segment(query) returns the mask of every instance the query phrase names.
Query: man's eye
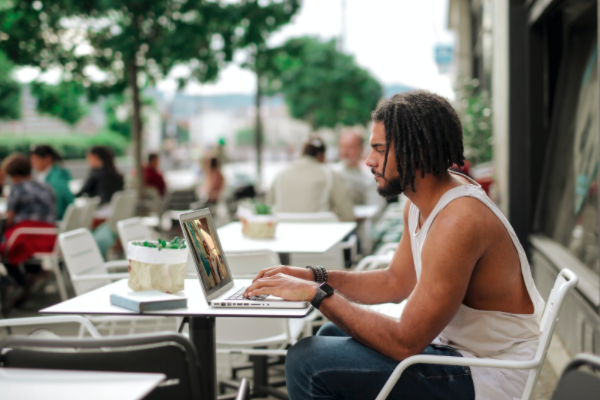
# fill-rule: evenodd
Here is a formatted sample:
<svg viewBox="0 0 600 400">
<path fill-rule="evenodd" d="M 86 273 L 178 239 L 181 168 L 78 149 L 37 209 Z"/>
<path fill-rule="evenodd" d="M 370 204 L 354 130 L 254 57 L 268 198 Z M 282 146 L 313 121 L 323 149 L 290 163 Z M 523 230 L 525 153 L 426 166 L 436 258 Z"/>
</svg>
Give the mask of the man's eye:
<svg viewBox="0 0 600 400">
<path fill-rule="evenodd" d="M 384 150 L 377 150 L 378 153 L 382 155 L 384 154 Z"/>
</svg>

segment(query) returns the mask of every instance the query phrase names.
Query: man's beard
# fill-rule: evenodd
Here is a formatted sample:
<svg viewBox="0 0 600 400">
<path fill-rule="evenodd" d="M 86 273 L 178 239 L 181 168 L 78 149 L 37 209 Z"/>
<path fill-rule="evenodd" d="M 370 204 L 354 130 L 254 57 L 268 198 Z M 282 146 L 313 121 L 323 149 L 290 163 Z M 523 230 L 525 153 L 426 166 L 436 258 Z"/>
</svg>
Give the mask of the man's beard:
<svg viewBox="0 0 600 400">
<path fill-rule="evenodd" d="M 381 174 L 376 173 L 372 167 L 371 171 L 374 175 L 379 177 L 383 179 L 386 185 L 377 187 L 377 191 L 379 195 L 387 199 L 394 199 L 404 191 L 404 188 L 402 184 L 400 176 L 394 178 L 390 180 L 385 179 Z"/>
</svg>

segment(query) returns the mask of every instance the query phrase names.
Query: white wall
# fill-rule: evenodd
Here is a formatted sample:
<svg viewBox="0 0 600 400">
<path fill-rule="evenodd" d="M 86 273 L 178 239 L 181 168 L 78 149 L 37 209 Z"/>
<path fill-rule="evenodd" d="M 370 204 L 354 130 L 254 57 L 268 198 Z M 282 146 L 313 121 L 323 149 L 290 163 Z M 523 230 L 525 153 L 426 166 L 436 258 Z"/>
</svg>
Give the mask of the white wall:
<svg viewBox="0 0 600 400">
<path fill-rule="evenodd" d="M 492 100 L 494 135 L 494 150 L 495 180 L 494 199 L 504 214 L 508 216 L 509 182 L 509 111 L 508 107 L 509 85 L 509 60 L 508 29 L 509 25 L 508 2 L 504 1 L 494 1 L 493 18 L 493 63 L 492 86 Z"/>
</svg>

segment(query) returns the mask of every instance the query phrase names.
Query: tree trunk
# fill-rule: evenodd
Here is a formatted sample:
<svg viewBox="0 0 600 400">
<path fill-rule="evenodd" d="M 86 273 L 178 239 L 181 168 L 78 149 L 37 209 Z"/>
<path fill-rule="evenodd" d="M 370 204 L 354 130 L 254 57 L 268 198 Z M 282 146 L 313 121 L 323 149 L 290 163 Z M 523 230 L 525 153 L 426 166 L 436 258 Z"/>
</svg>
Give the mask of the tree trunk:
<svg viewBox="0 0 600 400">
<path fill-rule="evenodd" d="M 130 87 L 132 92 L 133 110 L 133 115 L 131 127 L 131 136 L 134 146 L 134 159 L 137 178 L 138 204 L 138 208 L 142 204 L 144 183 L 144 178 L 142 168 L 142 128 L 141 107 L 138 81 L 137 83 L 138 73 L 137 66 L 135 60 L 131 60 L 127 65 L 127 69 Z"/>
<path fill-rule="evenodd" d="M 256 191 L 259 191 L 262 180 L 262 145 L 263 131 L 261 113 L 261 99 L 262 95 L 261 80 L 261 75 L 259 70 L 257 68 L 256 72 L 257 80 L 257 88 L 255 96 L 255 110 L 256 114 L 255 119 L 255 142 L 256 152 L 257 172 Z"/>
</svg>

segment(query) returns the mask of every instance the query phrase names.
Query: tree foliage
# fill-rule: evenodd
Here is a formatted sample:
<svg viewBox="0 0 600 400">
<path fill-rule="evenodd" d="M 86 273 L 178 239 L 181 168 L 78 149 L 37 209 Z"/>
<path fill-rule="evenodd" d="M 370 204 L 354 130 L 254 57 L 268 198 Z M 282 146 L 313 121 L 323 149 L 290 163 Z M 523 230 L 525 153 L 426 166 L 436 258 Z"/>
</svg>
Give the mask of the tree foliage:
<svg viewBox="0 0 600 400">
<path fill-rule="evenodd" d="M 11 76 L 13 65 L 2 51 L 0 51 L 0 119 L 13 120 L 19 119 L 21 115 L 20 98 L 21 89 L 19 84 L 13 80 Z"/>
<path fill-rule="evenodd" d="M 32 93 L 38 100 L 36 109 L 39 113 L 54 116 L 64 121 L 73 127 L 81 118 L 87 114 L 88 109 L 84 103 L 83 98 L 85 94 L 84 89 L 81 85 L 73 81 L 63 81 L 55 85 L 51 85 L 40 82 L 35 82 L 31 84 Z"/>
<path fill-rule="evenodd" d="M 460 80 L 456 90 L 457 99 L 456 103 L 461 119 L 463 127 L 463 137 L 466 159 L 475 165 L 493 160 L 493 127 L 491 105 L 489 94 L 487 91 L 481 89 L 477 80 Z"/>
<path fill-rule="evenodd" d="M 259 62 L 268 83 L 267 93 L 283 92 L 292 117 L 307 121 L 315 129 L 322 127 L 334 127 L 338 124 L 348 125 L 365 124 L 370 120 L 370 114 L 382 96 L 382 88 L 378 81 L 367 71 L 356 64 L 353 57 L 337 51 L 335 40 L 324 42 L 312 37 L 303 37 L 290 40 L 280 47 L 265 51 Z"/>
<path fill-rule="evenodd" d="M 103 104 L 102 104 L 106 119 L 106 127 L 111 131 L 116 132 L 128 140 L 131 140 L 131 127 L 132 123 L 131 96 L 127 91 L 123 94 L 117 94 L 107 97 Z M 154 99 L 152 97 L 142 94 L 140 97 L 140 101 L 143 110 L 142 115 L 142 120 L 145 124 L 146 120 L 144 117 L 148 111 L 153 112 L 157 112 Z"/>
<path fill-rule="evenodd" d="M 64 80 L 82 83 L 92 100 L 100 96 L 124 92 L 128 87 L 131 92 L 133 113 L 132 132 L 136 146 L 134 152 L 139 176 L 141 176 L 141 140 L 142 126 L 140 92 L 142 88 L 163 78 L 177 65 L 185 65 L 191 73 L 181 79 L 182 86 L 189 78 L 202 82 L 216 79 L 219 71 L 232 57 L 235 49 L 262 42 L 267 34 L 288 22 L 299 6 L 299 0 L 229 1 L 179 0 L 10 0 L 0 7 L 0 47 L 16 64 L 38 66 L 44 70 L 53 67 L 62 68 Z M 90 72 L 96 69 L 103 73 L 103 79 L 93 80 Z"/>
</svg>

